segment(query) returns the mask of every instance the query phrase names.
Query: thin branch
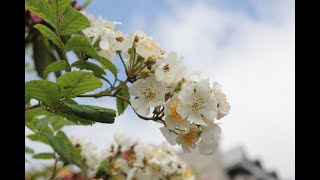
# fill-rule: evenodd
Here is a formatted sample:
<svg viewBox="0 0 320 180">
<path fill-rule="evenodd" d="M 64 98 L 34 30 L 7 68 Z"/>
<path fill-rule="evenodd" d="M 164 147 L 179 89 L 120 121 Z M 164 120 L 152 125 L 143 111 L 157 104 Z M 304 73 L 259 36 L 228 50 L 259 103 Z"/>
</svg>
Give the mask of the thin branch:
<svg viewBox="0 0 320 180">
<path fill-rule="evenodd" d="M 50 176 L 49 180 L 53 180 L 55 177 L 57 173 L 57 166 L 58 160 L 55 155 L 55 154 L 54 152 L 55 162 L 53 167 L 53 171 L 51 177 Z"/>
<path fill-rule="evenodd" d="M 127 66 L 125 64 L 125 63 L 121 54 L 121 52 L 118 53 L 118 54 L 125 69 L 126 74 L 128 77 L 128 73 Z"/>
</svg>

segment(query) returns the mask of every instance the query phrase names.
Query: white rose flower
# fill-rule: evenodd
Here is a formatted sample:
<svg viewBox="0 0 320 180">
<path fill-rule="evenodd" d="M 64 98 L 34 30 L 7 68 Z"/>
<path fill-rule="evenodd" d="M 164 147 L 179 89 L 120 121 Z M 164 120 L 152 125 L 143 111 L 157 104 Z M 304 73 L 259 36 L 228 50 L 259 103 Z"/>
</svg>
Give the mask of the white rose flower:
<svg viewBox="0 0 320 180">
<path fill-rule="evenodd" d="M 145 116 L 149 114 L 150 112 L 150 107 L 154 107 L 159 106 L 164 104 L 165 100 L 165 91 L 166 89 L 164 85 L 160 82 L 155 79 L 154 75 L 151 75 L 151 76 L 145 79 L 140 79 L 134 82 L 132 86 L 130 87 L 129 92 L 132 95 L 137 97 L 137 98 L 131 101 L 132 106 L 138 114 Z"/>
<path fill-rule="evenodd" d="M 134 36 L 130 35 L 123 34 L 121 31 L 115 31 L 115 33 L 111 36 L 109 37 L 110 45 L 110 49 L 113 51 L 125 51 L 132 47 L 133 46 Z"/>
<path fill-rule="evenodd" d="M 213 123 L 211 125 L 207 126 L 202 126 L 202 132 L 200 136 L 201 139 L 198 146 L 199 152 L 204 155 L 210 155 L 216 151 L 219 142 L 221 131 L 221 129 L 217 124 Z"/>
<path fill-rule="evenodd" d="M 161 58 L 156 62 L 155 67 L 155 76 L 158 81 L 160 81 L 169 86 L 170 85 L 174 82 L 180 81 L 183 76 L 184 76 L 186 69 L 183 64 L 182 57 L 177 58 L 179 57 L 174 52 L 170 52 L 165 58 Z"/>
<path fill-rule="evenodd" d="M 184 131 L 180 132 L 176 139 L 177 144 L 180 145 L 185 153 L 189 153 L 191 152 L 190 148 L 192 149 L 196 148 L 196 143 L 197 143 L 199 139 L 198 129 L 195 124 L 190 124 L 188 128 Z"/>
<path fill-rule="evenodd" d="M 178 94 L 176 93 L 166 102 L 164 112 L 166 114 L 165 121 L 168 129 L 174 130 L 176 127 L 182 129 L 186 128 L 187 127 L 189 123 L 186 118 L 182 118 L 177 111 L 177 108 L 181 101 L 178 97 Z"/>
<path fill-rule="evenodd" d="M 217 117 L 217 110 L 218 112 L 217 106 L 218 102 L 214 96 L 211 92 L 210 86 L 208 80 L 202 80 L 194 84 L 190 84 L 181 89 L 178 96 L 181 101 L 177 107 L 177 111 L 182 118 L 187 118 L 189 122 L 190 121 L 201 125 L 206 125 L 205 119 L 202 118 L 202 116 L 212 121 Z"/>
<path fill-rule="evenodd" d="M 218 101 L 218 110 L 217 119 L 220 119 L 228 114 L 229 114 L 231 107 L 227 100 L 226 96 L 221 90 L 221 86 L 216 82 L 214 83 L 213 84 L 213 90 L 212 88 L 213 93 Z"/>
</svg>

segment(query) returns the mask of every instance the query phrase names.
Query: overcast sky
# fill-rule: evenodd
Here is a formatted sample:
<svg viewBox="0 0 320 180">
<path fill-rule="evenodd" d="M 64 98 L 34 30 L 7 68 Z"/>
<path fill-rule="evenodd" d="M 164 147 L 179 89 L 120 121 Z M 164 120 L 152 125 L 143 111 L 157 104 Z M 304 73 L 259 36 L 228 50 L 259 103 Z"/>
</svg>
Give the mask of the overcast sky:
<svg viewBox="0 0 320 180">
<path fill-rule="evenodd" d="M 126 32 L 139 29 L 151 35 L 166 51 L 174 51 L 183 57 L 189 72 L 200 70 L 210 78 L 222 84 L 232 108 L 230 114 L 223 119 L 220 125 L 222 129 L 222 142 L 221 150 L 226 151 L 239 145 L 244 146 L 250 158 L 261 158 L 263 166 L 270 170 L 275 169 L 282 178 L 295 178 L 295 117 L 294 113 L 295 109 L 295 84 L 294 80 L 295 76 L 295 40 L 294 1 L 286 0 L 281 1 L 271 0 L 249 0 L 193 1 L 189 0 L 161 1 L 153 2 L 144 0 L 130 1 L 116 1 L 94 0 L 87 10 L 96 16 L 100 15 L 108 19 L 124 22 L 117 28 Z M 106 147 L 112 140 L 113 133 L 120 130 L 145 142 L 159 143 L 164 141 L 156 123 L 143 121 L 136 116 L 130 108 L 125 114 L 117 118 L 113 125 L 97 124 L 90 127 L 74 127 L 65 129 L 68 135 L 86 137 L 102 148 Z M 86 100 L 80 99 L 79 103 L 98 105 L 109 107 L 115 107 L 114 100 L 110 98 Z M 31 79 L 33 76 L 27 75 L 26 79 Z M 39 151 L 46 148 L 38 146 Z"/>
</svg>

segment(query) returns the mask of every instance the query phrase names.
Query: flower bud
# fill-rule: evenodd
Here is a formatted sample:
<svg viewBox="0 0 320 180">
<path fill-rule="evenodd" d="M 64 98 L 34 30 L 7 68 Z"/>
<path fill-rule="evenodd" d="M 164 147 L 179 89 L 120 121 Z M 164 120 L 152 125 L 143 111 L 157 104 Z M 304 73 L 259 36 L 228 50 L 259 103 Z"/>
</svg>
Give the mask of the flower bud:
<svg viewBox="0 0 320 180">
<path fill-rule="evenodd" d="M 144 64 L 148 65 L 149 66 L 150 66 L 156 63 L 157 59 L 157 57 L 153 56 L 150 57 L 144 60 Z"/>
</svg>

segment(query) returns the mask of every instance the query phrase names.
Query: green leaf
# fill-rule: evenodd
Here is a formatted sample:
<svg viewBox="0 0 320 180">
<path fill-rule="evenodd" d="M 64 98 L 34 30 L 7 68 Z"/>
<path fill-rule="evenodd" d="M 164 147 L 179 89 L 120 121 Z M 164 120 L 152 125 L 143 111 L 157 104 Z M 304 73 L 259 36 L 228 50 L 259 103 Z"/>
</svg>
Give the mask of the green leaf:
<svg viewBox="0 0 320 180">
<path fill-rule="evenodd" d="M 71 66 L 73 67 L 76 67 L 80 69 L 84 69 L 93 71 L 93 73 L 95 76 L 100 78 L 102 75 L 106 75 L 106 73 L 102 68 L 95 64 L 87 61 L 78 61 L 74 62 Z"/>
<path fill-rule="evenodd" d="M 40 134 L 31 134 L 27 136 L 30 140 L 44 143 L 45 144 L 50 145 L 49 140 L 44 136 Z"/>
<path fill-rule="evenodd" d="M 82 118 L 74 114 L 75 113 L 71 110 L 72 109 L 66 106 L 65 106 L 61 108 L 60 109 L 57 113 L 58 114 L 64 117 L 68 120 L 76 124 L 77 125 L 91 125 L 95 123 L 95 122 L 92 121 L 87 119 Z M 75 125 L 73 124 L 65 124 L 68 125 Z"/>
<path fill-rule="evenodd" d="M 52 8 L 54 11 L 55 13 L 56 11 L 56 16 L 61 15 L 65 10 L 69 5 L 70 7 L 70 0 L 53 0 L 51 3 Z"/>
<path fill-rule="evenodd" d="M 33 42 L 33 59 L 35 67 L 36 70 L 38 75 L 42 78 L 46 78 L 43 75 L 44 69 L 51 63 L 55 61 L 51 51 L 50 48 L 49 40 L 43 36 L 38 32 L 36 32 L 38 38 L 35 38 Z"/>
<path fill-rule="evenodd" d="M 92 74 L 93 73 L 87 72 L 74 71 L 72 72 L 68 72 L 63 75 L 57 79 L 57 83 L 59 87 L 60 91 L 65 98 L 70 98 L 75 97 L 84 93 L 92 91 L 102 86 L 103 85 L 101 81 Z"/>
<path fill-rule="evenodd" d="M 56 61 L 48 65 L 45 69 L 43 75 L 44 73 L 44 77 L 48 77 L 46 76 L 51 72 L 55 72 L 64 70 L 68 68 L 68 66 L 67 62 L 62 60 L 57 60 L 59 61 Z"/>
<path fill-rule="evenodd" d="M 72 161 L 71 156 L 68 150 L 66 145 L 62 139 L 61 138 L 46 134 L 44 134 L 48 139 L 50 143 L 50 144 L 54 150 L 58 153 L 65 165 L 70 164 Z"/>
<path fill-rule="evenodd" d="M 32 13 L 36 15 L 48 23 L 53 27 L 56 27 L 57 21 L 57 17 L 54 10 L 50 4 L 50 3 L 45 0 L 25 0 L 25 5 L 28 10 Z"/>
<path fill-rule="evenodd" d="M 102 64 L 116 77 L 118 72 L 118 71 L 115 65 L 109 60 L 103 57 L 101 57 L 97 55 L 97 56 L 93 58 Z"/>
<path fill-rule="evenodd" d="M 29 154 L 33 154 L 34 152 L 34 150 L 26 146 L 25 147 L 25 153 Z"/>
<path fill-rule="evenodd" d="M 72 50 L 79 53 L 83 53 L 88 55 L 92 57 L 96 57 L 97 56 L 96 53 L 95 49 L 94 49 L 86 37 L 82 36 L 75 36 L 68 40 L 65 46 L 65 48 L 67 51 L 71 51 Z"/>
<path fill-rule="evenodd" d="M 25 93 L 31 97 L 40 101 L 46 104 L 51 107 L 55 108 L 59 106 L 60 102 L 60 97 L 61 97 L 57 84 L 46 80 L 31 80 L 33 81 L 28 81 L 25 86 Z"/>
<path fill-rule="evenodd" d="M 50 115 L 54 114 L 47 111 L 40 107 L 38 108 L 36 108 L 25 111 L 25 121 L 29 121 L 30 120 L 34 117 L 40 116 L 43 115 Z"/>
<path fill-rule="evenodd" d="M 88 19 L 82 14 L 78 11 L 70 7 L 67 7 L 64 14 L 61 19 L 60 24 L 60 31 L 61 35 L 69 35 L 80 32 L 82 30 L 88 27 L 90 27 L 90 23 Z"/>
<path fill-rule="evenodd" d="M 31 99 L 32 98 L 28 95 L 25 95 L 25 105 L 29 103 Z"/>
<path fill-rule="evenodd" d="M 82 118 L 97 122 L 104 123 L 114 123 L 114 120 L 116 115 L 116 111 L 112 109 L 95 106 L 87 105 L 70 104 L 66 103 L 66 104 L 70 109 L 73 114 Z"/>
<path fill-rule="evenodd" d="M 123 114 L 123 113 L 127 107 L 128 105 L 128 103 L 120 98 L 117 97 L 116 99 L 116 103 L 117 107 L 118 116 L 122 114 Z M 128 87 L 125 85 L 118 94 L 118 95 L 123 97 L 129 100 L 130 100 L 130 96 Z"/>
<path fill-rule="evenodd" d="M 74 36 L 68 41 L 67 42 L 65 47 L 67 51 L 71 51 L 72 50 L 78 53 L 81 53 L 89 55 L 91 58 L 96 60 L 102 64 L 116 76 L 118 72 L 118 71 L 115 65 L 109 60 L 105 58 L 98 55 L 95 50 L 86 37 L 82 36 Z"/>
<path fill-rule="evenodd" d="M 39 154 L 34 154 L 32 157 L 32 158 L 37 159 L 54 159 L 54 154 L 52 153 L 37 153 Z"/>
<path fill-rule="evenodd" d="M 59 131 L 56 136 L 58 138 L 62 139 L 62 140 L 65 144 L 67 148 L 67 149 L 71 156 L 72 162 L 73 163 L 80 167 L 82 169 L 86 169 L 87 167 L 86 163 L 85 165 L 85 160 L 81 155 L 80 150 L 75 147 L 71 142 L 67 136 L 63 131 Z"/>
<path fill-rule="evenodd" d="M 61 45 L 59 40 L 55 33 L 48 28 L 47 26 L 41 24 L 38 24 L 34 25 L 34 28 L 38 29 L 41 33 L 42 35 L 46 37 L 50 40 L 57 46 L 61 48 Z"/>
</svg>

